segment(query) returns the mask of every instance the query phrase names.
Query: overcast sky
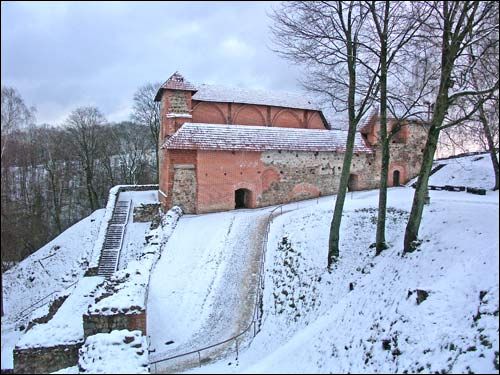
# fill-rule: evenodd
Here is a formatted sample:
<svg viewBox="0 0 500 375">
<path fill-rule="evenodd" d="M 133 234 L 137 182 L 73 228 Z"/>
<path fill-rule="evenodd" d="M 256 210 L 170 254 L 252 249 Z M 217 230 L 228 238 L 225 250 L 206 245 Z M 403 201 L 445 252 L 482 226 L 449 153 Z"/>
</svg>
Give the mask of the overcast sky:
<svg viewBox="0 0 500 375">
<path fill-rule="evenodd" d="M 1 2 L 1 84 L 15 87 L 28 105 L 37 107 L 37 123 L 61 124 L 72 110 L 80 106 L 96 105 L 110 121 L 128 120 L 131 111 L 133 94 L 143 83 L 164 81 L 177 70 L 193 83 L 207 83 L 261 89 L 300 91 L 298 80 L 301 71 L 271 51 L 269 27 L 271 22 L 267 14 L 280 3 L 261 2 L 150 2 Z"/>
</svg>

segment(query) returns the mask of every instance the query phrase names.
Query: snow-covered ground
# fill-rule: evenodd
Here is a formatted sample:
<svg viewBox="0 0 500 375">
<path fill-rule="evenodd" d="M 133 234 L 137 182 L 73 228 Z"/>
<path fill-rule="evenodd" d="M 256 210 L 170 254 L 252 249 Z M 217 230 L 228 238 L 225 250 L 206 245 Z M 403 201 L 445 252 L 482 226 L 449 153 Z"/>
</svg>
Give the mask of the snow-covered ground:
<svg viewBox="0 0 500 375">
<path fill-rule="evenodd" d="M 75 283 L 78 290 L 83 287 L 79 284 L 88 265 L 96 256 L 94 248 L 106 210 L 101 208 L 68 229 L 46 245 L 3 274 L 2 278 L 4 310 L 5 314 L 2 318 L 2 369 L 9 369 L 13 367 L 12 351 L 16 343 L 22 345 L 37 344 L 50 342 L 54 344 L 62 342 L 63 338 L 53 334 L 46 337 L 42 333 L 38 339 L 36 332 L 53 329 L 55 324 L 59 326 L 61 335 L 79 336 L 81 328 L 81 315 L 68 313 L 64 315 L 64 311 L 72 311 L 70 305 L 80 302 L 88 304 L 85 299 L 74 295 L 61 308 L 61 313 L 52 319 L 51 324 L 36 326 L 22 338 L 22 328 L 26 326 L 27 320 L 45 313 L 49 302 L 64 293 L 73 293 Z M 131 214 L 126 228 L 120 260 L 121 269 L 140 256 L 145 244 L 145 234 L 149 231 L 150 223 L 134 222 Z M 158 203 L 156 190 L 123 192 L 116 196 L 120 200 L 132 200 L 132 209 L 142 204 Z"/>
<path fill-rule="evenodd" d="M 242 210 L 204 215 L 185 215 L 180 219 L 172 236 L 164 249 L 152 275 L 147 310 L 149 333 L 151 341 L 151 351 L 150 360 L 182 353 L 222 341 L 242 331 L 251 322 L 255 300 L 255 289 L 262 246 L 262 240 L 271 208 L 254 210 Z"/>
<path fill-rule="evenodd" d="M 53 295 L 37 304 L 33 308 L 47 302 L 59 292 L 82 278 L 96 238 L 99 230 L 101 220 L 104 214 L 104 210 L 98 210 L 66 230 L 53 240 L 12 268 L 2 275 L 3 299 L 4 315 L 2 319 L 1 343 L 2 349 L 1 365 L 2 369 L 12 368 L 13 364 L 12 351 L 21 334 L 19 326 L 26 323 L 26 319 L 19 321 L 20 317 L 31 312 L 30 307 L 44 297 L 52 293 Z"/>
<path fill-rule="evenodd" d="M 124 235 L 122 250 L 121 249 L 118 269 L 124 269 L 130 261 L 135 260 L 140 255 L 145 243 L 145 236 L 150 227 L 151 222 L 133 222 L 133 213 L 134 207 L 138 207 L 142 204 L 158 204 L 158 194 L 157 190 L 150 190 L 148 191 L 130 191 L 120 192 L 119 196 L 119 200 L 132 200 L 131 210 Z"/>
<path fill-rule="evenodd" d="M 492 189 L 495 181 L 492 171 L 492 163 L 490 155 L 487 153 L 474 155 L 457 158 L 453 158 L 436 161 L 435 165 L 439 165 L 444 164 L 445 166 L 429 178 L 429 185 L 443 186 L 447 185 L 473 187 L 488 189 Z"/>
<path fill-rule="evenodd" d="M 95 289 L 98 284 L 103 282 L 104 278 L 99 276 L 92 277 L 84 277 L 76 284 L 75 288 L 50 321 L 44 324 L 37 324 L 31 329 L 25 332 L 17 342 L 16 347 L 21 348 L 50 347 L 58 345 L 65 345 L 83 342 L 84 338 L 82 319 L 76 318 L 82 316 L 87 310 L 88 305 L 92 301 L 91 292 Z"/>
<path fill-rule="evenodd" d="M 374 242 L 378 191 L 353 192 L 347 195 L 341 231 L 341 257 L 331 274 L 326 269 L 328 236 L 335 196 L 287 205 L 276 213 L 270 225 L 266 256 L 262 324 L 259 332 L 248 347 L 240 346 L 239 355 L 226 352 L 223 360 L 205 361 L 198 367 L 196 353 L 191 364 L 177 369 L 189 372 L 216 373 L 368 373 L 439 372 L 454 373 L 475 372 L 498 373 L 499 331 L 499 191 L 480 196 L 462 192 L 430 191 L 431 203 L 425 207 L 420 233 L 421 247 L 414 253 L 402 256 L 403 235 L 414 191 L 410 187 L 389 188 L 388 202 L 387 239 L 390 247 L 376 258 L 370 244 Z M 152 274 L 147 309 L 150 344 L 150 361 L 213 343 L 239 332 L 252 317 L 260 249 L 271 208 L 202 215 L 186 215 L 180 219 Z M 481 160 L 479 156 L 446 160 L 447 165 L 431 177 L 431 183 L 491 188 L 492 172 L 487 155 Z M 14 294 L 5 295 L 6 305 L 23 307 L 23 302 L 6 302 Z M 2 319 L 2 353 L 9 336 L 4 336 L 4 319 Z M 115 357 L 111 355 L 107 359 L 109 369 Z M 226 349 L 234 350 L 231 342 Z"/>
<path fill-rule="evenodd" d="M 401 253 L 404 229 L 414 191 L 410 188 L 391 188 L 389 192 L 389 207 L 387 237 L 391 247 L 376 258 L 369 246 L 375 238 L 377 191 L 352 193 L 346 201 L 346 210 L 341 230 L 341 257 L 335 270 L 330 275 L 326 270 L 328 231 L 335 197 L 321 199 L 319 203 L 281 215 L 273 221 L 269 238 L 265 282 L 264 317 L 261 329 L 248 350 L 214 364 L 192 369 L 192 372 L 296 373 L 399 372 L 498 372 L 498 296 L 499 292 L 498 251 L 498 192 L 489 192 L 485 197 L 459 192 L 431 191 L 431 204 L 425 208 L 420 237 L 423 241 L 419 250 L 402 258 Z M 423 302 L 417 303 L 418 289 L 429 294 Z"/>
<path fill-rule="evenodd" d="M 378 191 L 356 192 L 348 194 L 341 232 L 341 257 L 333 273 L 326 272 L 328 234 L 335 196 L 285 206 L 285 213 L 272 220 L 265 267 L 264 317 L 260 331 L 248 349 L 211 364 L 183 369 L 189 372 L 237 373 L 398 372 L 498 372 L 498 214 L 498 192 L 489 192 L 484 197 L 461 192 L 430 191 L 431 204 L 425 208 L 420 235 L 423 242 L 419 250 L 403 257 L 402 250 L 404 231 L 414 192 L 412 188 L 393 188 L 389 190 L 388 205 L 387 239 L 391 247 L 376 258 L 370 244 L 374 241 Z M 163 292 L 171 282 L 181 288 L 175 290 L 176 297 L 157 302 L 164 312 L 149 324 L 164 342 L 155 342 L 158 346 L 184 339 L 189 340 L 205 320 L 194 306 L 196 298 L 202 299 L 208 289 L 200 266 L 185 268 L 172 265 L 179 273 L 165 273 Z M 485 187 L 493 178 L 491 165 L 486 155 L 442 161 L 446 166 L 433 175 L 434 183 Z M 185 241 L 178 244 L 184 251 L 197 241 L 199 246 L 222 240 L 230 213 L 192 217 L 209 230 L 205 232 L 194 225 L 181 235 Z M 189 255 L 177 258 L 176 262 L 200 261 L 198 252 L 189 251 Z M 224 279 L 224 285 L 235 285 L 234 279 Z M 197 233 L 202 238 L 192 239 L 186 233 Z M 196 352 L 191 358 L 194 365 L 198 365 Z M 176 317 L 167 310 L 183 312 Z M 212 320 L 214 331 L 220 322 Z M 207 305 L 208 311 L 220 307 Z M 210 336 L 210 330 L 205 329 L 202 334 Z M 156 352 L 152 359 L 162 357 Z M 163 255 L 166 262 L 169 258 L 168 253 Z M 213 335 L 214 342 L 221 335 Z"/>
</svg>

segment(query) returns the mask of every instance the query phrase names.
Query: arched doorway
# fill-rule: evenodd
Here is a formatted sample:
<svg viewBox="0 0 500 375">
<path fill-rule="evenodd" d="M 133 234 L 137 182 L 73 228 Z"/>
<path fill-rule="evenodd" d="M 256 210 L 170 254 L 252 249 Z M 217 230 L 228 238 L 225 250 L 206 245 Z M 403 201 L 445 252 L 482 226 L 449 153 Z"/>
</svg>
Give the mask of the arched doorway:
<svg viewBox="0 0 500 375">
<path fill-rule="evenodd" d="M 400 186 L 400 171 L 398 170 L 394 170 L 393 173 L 393 186 Z"/>
<path fill-rule="evenodd" d="M 250 208 L 251 196 L 251 191 L 247 189 L 241 188 L 243 189 L 237 189 L 235 192 L 235 209 L 244 208 Z"/>
<path fill-rule="evenodd" d="M 349 192 L 358 190 L 358 175 L 354 174 L 350 174 L 348 182 L 348 186 L 347 188 Z"/>
</svg>

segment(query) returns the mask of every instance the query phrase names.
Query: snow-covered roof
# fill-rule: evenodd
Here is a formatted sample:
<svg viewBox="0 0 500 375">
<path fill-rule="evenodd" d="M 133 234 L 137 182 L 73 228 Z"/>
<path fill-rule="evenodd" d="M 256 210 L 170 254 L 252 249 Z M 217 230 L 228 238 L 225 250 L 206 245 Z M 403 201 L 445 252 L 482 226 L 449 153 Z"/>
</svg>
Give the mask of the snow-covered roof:
<svg viewBox="0 0 500 375">
<path fill-rule="evenodd" d="M 226 102 L 248 104 L 266 105 L 280 107 L 321 111 L 321 107 L 310 98 L 303 94 L 277 91 L 247 89 L 214 85 L 202 84 L 195 85 L 185 79 L 179 72 L 175 72 L 159 89 L 155 97 L 155 101 L 160 101 L 163 90 L 167 89 L 174 90 L 179 90 L 197 92 L 192 96 L 192 100 L 214 102 Z"/>
<path fill-rule="evenodd" d="M 321 111 L 320 106 L 311 99 L 304 95 L 296 93 L 275 91 L 247 89 L 232 87 L 228 87 L 213 85 L 202 84 L 197 86 L 197 91 L 192 98 L 193 100 L 214 102 L 225 102 L 263 105 L 290 108 L 313 110 Z"/>
<path fill-rule="evenodd" d="M 331 151 L 344 152 L 348 132 L 339 130 L 324 130 L 271 127 L 240 125 L 232 125 L 193 123 L 185 123 L 175 134 L 164 143 L 163 147 L 169 149 L 229 150 L 243 150 L 254 151 L 277 150 L 310 151 Z M 373 153 L 372 149 L 366 145 L 361 135 L 357 132 L 355 140 L 354 152 Z"/>
<path fill-rule="evenodd" d="M 169 77 L 167 81 L 162 84 L 157 93 L 154 100 L 159 102 L 161 99 L 161 94 L 164 89 L 178 90 L 187 91 L 195 91 L 198 89 L 193 84 L 185 79 L 180 73 L 176 71 L 176 72 Z"/>
</svg>

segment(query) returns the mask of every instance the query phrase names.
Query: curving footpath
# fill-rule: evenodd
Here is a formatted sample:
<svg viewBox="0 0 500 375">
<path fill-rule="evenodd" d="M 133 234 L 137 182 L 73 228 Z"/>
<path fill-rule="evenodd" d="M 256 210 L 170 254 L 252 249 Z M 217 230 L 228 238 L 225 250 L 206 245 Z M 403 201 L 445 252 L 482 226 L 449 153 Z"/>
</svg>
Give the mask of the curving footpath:
<svg viewBox="0 0 500 375">
<path fill-rule="evenodd" d="M 180 219 L 152 274 L 147 308 L 148 314 L 148 330 L 150 337 L 150 362 L 195 350 L 228 339 L 245 329 L 252 320 L 258 280 L 258 275 L 262 252 L 262 241 L 265 236 L 272 206 L 263 209 L 243 210 L 201 215 L 186 215 Z M 203 352 L 203 357 L 197 353 L 152 365 L 151 370 L 155 372 L 178 372 L 222 356 L 227 349 L 235 350 L 235 343 L 231 342 Z M 245 340 L 239 340 L 240 347 L 245 344 Z"/>
</svg>

